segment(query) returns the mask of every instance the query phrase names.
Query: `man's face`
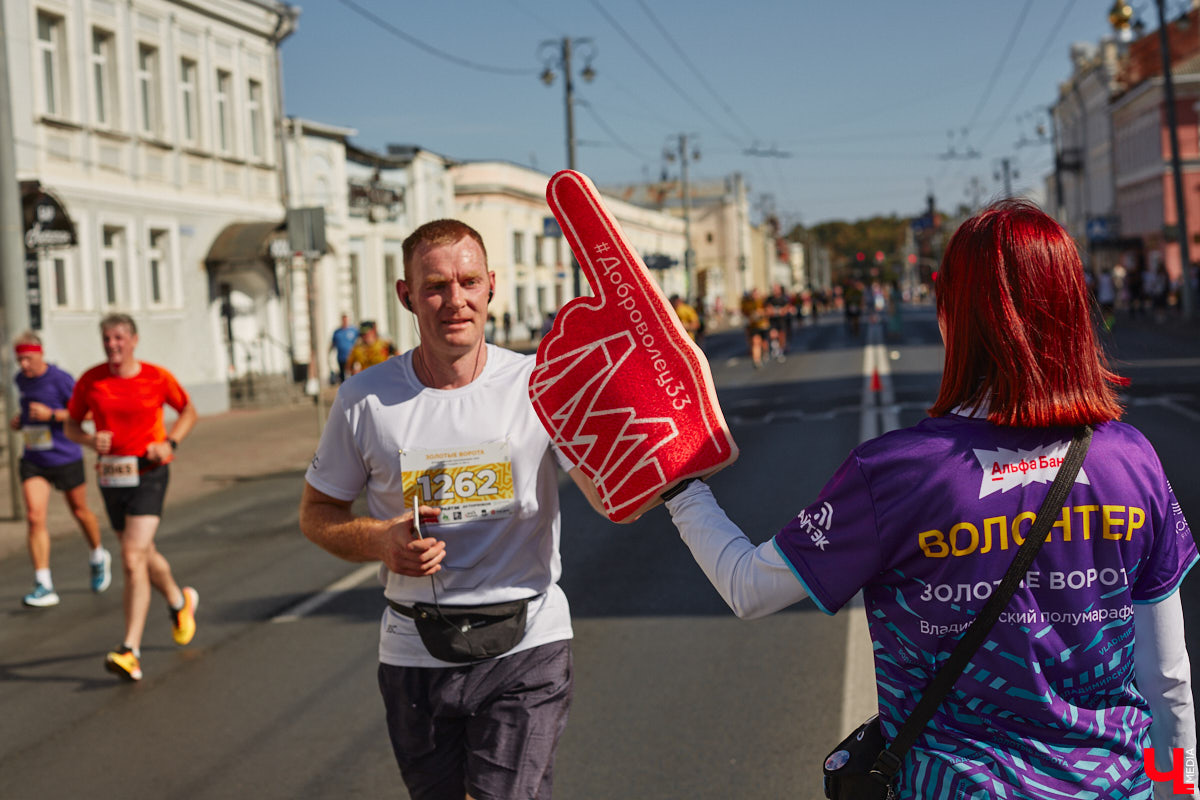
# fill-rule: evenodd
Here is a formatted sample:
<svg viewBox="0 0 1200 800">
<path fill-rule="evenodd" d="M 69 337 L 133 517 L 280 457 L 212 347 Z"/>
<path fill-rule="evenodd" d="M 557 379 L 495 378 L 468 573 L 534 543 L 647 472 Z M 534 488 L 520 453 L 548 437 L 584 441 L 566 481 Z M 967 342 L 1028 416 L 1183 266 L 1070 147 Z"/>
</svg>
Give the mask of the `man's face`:
<svg viewBox="0 0 1200 800">
<path fill-rule="evenodd" d="M 44 372 L 45 368 L 44 353 L 40 352 L 29 352 L 17 354 L 17 362 L 22 373 L 29 378 L 38 377 Z"/>
<path fill-rule="evenodd" d="M 110 367 L 118 367 L 133 360 L 133 355 L 138 339 L 137 335 L 132 333 L 126 324 L 118 324 L 102 330 L 103 347 Z"/>
<path fill-rule="evenodd" d="M 365 344 L 370 345 L 377 341 L 378 335 L 375 328 L 365 328 L 361 333 L 361 338 Z"/>
<path fill-rule="evenodd" d="M 494 275 L 487 270 L 483 251 L 471 237 L 464 237 L 452 245 L 422 246 L 414 252 L 409 268 L 410 274 L 404 282 L 407 287 L 411 310 L 416 314 L 423 343 L 453 351 L 468 352 L 479 344 L 483 337 L 487 314 L 488 295 L 494 286 Z"/>
</svg>

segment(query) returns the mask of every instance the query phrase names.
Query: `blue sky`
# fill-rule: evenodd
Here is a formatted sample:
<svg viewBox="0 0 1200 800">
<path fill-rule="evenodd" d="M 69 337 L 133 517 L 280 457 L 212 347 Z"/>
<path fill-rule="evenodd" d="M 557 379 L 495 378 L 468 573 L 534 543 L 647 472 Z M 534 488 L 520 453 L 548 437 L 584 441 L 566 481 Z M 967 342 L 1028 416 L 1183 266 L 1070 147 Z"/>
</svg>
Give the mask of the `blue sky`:
<svg viewBox="0 0 1200 800">
<path fill-rule="evenodd" d="M 563 37 L 592 40 L 574 47 L 573 70 L 579 74 L 590 46 L 596 77 L 590 84 L 576 78 L 577 168 L 601 185 L 658 178 L 664 168 L 677 175 L 679 162 L 665 163 L 662 154 L 685 133 L 700 154 L 689 170 L 692 180 L 717 179 L 739 170 L 746 178 L 757 212 L 771 206 L 786 224 L 921 212 L 930 189 L 943 209 L 970 201 L 970 180 L 984 201 L 1002 191 L 995 175 L 1006 157 L 1016 172 L 1014 189 L 1039 192 L 1053 161 L 1050 145 L 1029 143 L 1070 69 L 1069 49 L 1072 42 L 1094 42 L 1111 33 L 1106 19 L 1112 0 L 825 0 L 435 0 L 310 0 L 302 4 L 298 30 L 282 45 L 286 114 L 356 129 L 355 144 L 380 150 L 390 143 L 416 144 L 455 159 L 502 159 L 551 173 L 566 166 L 565 103 L 561 72 L 549 89 L 540 80 L 543 41 L 555 55 Z M 1151 31 L 1156 25 L 1152 2 L 1134 3 Z M 951 149 L 978 151 L 979 158 L 940 158 Z M 1168 9 L 1181 11 L 1185 0 L 1168 0 Z M 776 157 L 752 157 L 747 150 L 776 153 Z"/>
</svg>

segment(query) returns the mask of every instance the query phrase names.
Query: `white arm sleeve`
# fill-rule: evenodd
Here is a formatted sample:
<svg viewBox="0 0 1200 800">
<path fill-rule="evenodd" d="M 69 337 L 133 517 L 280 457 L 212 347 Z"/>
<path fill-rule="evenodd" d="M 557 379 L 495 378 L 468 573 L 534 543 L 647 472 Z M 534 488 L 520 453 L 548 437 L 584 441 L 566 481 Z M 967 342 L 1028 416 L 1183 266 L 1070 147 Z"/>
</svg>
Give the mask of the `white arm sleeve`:
<svg viewBox="0 0 1200 800">
<path fill-rule="evenodd" d="M 751 619 L 767 615 L 800 601 L 809 596 L 771 541 L 756 547 L 720 508 L 707 485 L 697 481 L 688 486 L 682 493 L 665 503 L 683 540 L 710 581 L 739 618 Z"/>
<path fill-rule="evenodd" d="M 1153 719 L 1150 731 L 1151 744 L 1155 749 L 1155 760 L 1158 770 L 1168 771 L 1172 770 L 1172 748 L 1192 749 L 1196 747 L 1195 713 L 1190 683 L 1190 663 L 1184 636 L 1184 622 L 1179 591 L 1157 603 L 1134 605 L 1135 644 L 1134 652 L 1136 681 L 1140 690 L 1149 703 Z M 1170 782 L 1154 783 L 1155 800 L 1183 795 L 1172 795 Z M 1198 779 L 1194 772 L 1184 778 L 1193 783 Z"/>
</svg>

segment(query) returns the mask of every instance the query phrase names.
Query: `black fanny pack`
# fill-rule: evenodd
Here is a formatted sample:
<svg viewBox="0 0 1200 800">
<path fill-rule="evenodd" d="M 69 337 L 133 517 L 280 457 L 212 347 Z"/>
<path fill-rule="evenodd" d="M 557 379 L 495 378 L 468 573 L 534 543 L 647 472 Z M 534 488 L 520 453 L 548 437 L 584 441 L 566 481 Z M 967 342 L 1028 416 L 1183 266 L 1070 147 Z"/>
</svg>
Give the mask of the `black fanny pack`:
<svg viewBox="0 0 1200 800">
<path fill-rule="evenodd" d="M 871 717 L 843 740 L 827 757 L 823 765 L 824 796 L 833 800 L 885 800 L 894 797 L 894 781 L 881 773 L 873 771 L 874 764 L 887 747 L 876 715 Z"/>
<path fill-rule="evenodd" d="M 409 607 L 388 600 L 389 606 L 396 612 L 413 620 L 423 643 L 430 654 L 440 660 L 452 663 L 466 663 L 483 660 L 504 654 L 517 645 L 524 636 L 528 603 L 539 596 L 498 604 L 475 606 L 446 606 L 438 604 L 416 603 Z"/>
</svg>

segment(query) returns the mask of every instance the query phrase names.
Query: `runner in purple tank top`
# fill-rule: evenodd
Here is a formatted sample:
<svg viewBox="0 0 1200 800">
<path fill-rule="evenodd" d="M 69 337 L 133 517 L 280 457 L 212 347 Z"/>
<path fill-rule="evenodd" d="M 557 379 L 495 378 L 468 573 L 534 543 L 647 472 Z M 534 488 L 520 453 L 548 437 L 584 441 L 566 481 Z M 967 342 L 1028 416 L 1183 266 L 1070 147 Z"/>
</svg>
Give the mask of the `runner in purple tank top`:
<svg viewBox="0 0 1200 800">
<path fill-rule="evenodd" d="M 34 587 L 22 600 L 26 607 L 43 608 L 57 605 L 61 600 L 55 588 L 50 565 L 51 538 L 46 524 L 51 491 L 61 492 L 89 548 L 90 585 L 93 592 L 104 592 L 111 584 L 111 554 L 103 546 L 97 518 L 88 506 L 83 455 L 80 447 L 64 435 L 66 407 L 75 383 L 72 375 L 46 361 L 40 336 L 32 331 L 25 331 L 14 340 L 14 350 L 19 369 L 14 378 L 19 394 L 19 411 L 10 418 L 10 427 L 21 434 L 23 445 L 19 468 L 23 502 L 26 510 L 28 546 L 35 573 Z"/>
</svg>

